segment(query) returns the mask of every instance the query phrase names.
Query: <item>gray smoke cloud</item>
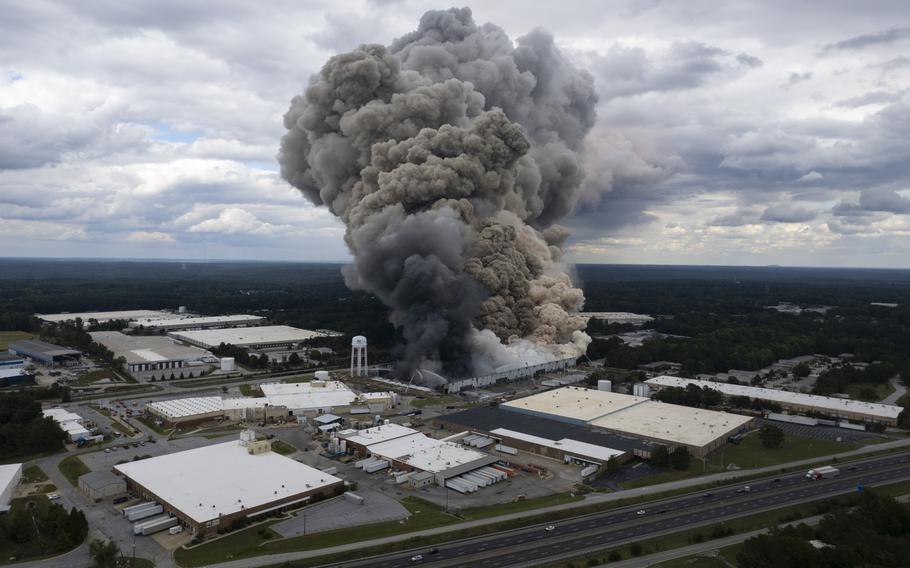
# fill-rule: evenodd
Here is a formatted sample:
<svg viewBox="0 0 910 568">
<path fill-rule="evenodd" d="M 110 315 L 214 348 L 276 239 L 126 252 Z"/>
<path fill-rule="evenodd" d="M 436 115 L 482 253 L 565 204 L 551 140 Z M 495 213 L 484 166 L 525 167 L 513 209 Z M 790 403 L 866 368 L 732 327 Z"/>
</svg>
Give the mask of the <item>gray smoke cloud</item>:
<svg viewBox="0 0 910 568">
<path fill-rule="evenodd" d="M 580 355 L 587 344 L 584 319 L 575 315 L 584 303 L 583 293 L 574 287 L 561 262 L 561 246 L 568 233 L 555 224 L 575 208 L 584 178 L 582 145 L 594 123 L 596 99 L 592 76 L 577 69 L 560 53 L 549 33 L 538 29 L 514 42 L 493 24 L 475 25 L 469 8 L 426 12 L 417 30 L 395 41 L 391 46 L 365 45 L 330 59 L 302 94 L 294 98 L 283 120 L 287 131 L 278 157 L 282 176 L 315 204 L 325 206 L 346 224 L 346 241 L 355 261 L 344 270 L 347 285 L 376 294 L 390 309 L 390 321 L 402 331 L 401 372 L 425 367 L 453 378 L 555 355 Z"/>
</svg>

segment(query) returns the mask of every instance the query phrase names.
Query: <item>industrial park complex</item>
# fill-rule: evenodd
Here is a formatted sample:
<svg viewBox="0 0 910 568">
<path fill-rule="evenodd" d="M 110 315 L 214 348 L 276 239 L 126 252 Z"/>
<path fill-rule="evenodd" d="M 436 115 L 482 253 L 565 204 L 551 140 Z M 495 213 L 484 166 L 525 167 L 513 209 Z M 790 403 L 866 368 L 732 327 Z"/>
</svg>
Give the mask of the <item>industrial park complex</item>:
<svg viewBox="0 0 910 568">
<path fill-rule="evenodd" d="M 38 315 L 48 325 L 81 319 L 93 342 L 108 349 L 119 367 L 96 388 L 112 385 L 141 390 L 130 402 L 108 397 L 83 409 L 67 405 L 43 408 L 43 417 L 56 423 L 75 447 L 111 441 L 102 452 L 81 454 L 91 470 L 78 477 L 77 490 L 93 504 L 111 502 L 117 522 L 132 523 L 133 534 L 184 543 L 199 541 L 268 519 L 275 527 L 296 526 L 298 514 L 305 516 L 327 502 L 336 508 L 355 507 L 388 499 L 388 494 L 420 497 L 434 504 L 508 502 L 599 487 L 599 480 L 618 468 L 653 472 L 656 454 L 682 453 L 708 464 L 713 454 L 769 422 L 790 422 L 800 427 L 835 427 L 855 431 L 896 425 L 900 406 L 767 388 L 655 374 L 680 370 L 674 362 L 654 362 L 636 371 L 635 380 L 615 389 L 611 380 L 588 380 L 592 366 L 570 357 L 555 356 L 512 364 L 478 376 L 448 379 L 423 368 L 415 373 L 425 384 L 398 381 L 386 361 L 369 365 L 367 337 L 351 337 L 350 366 L 323 366 L 322 357 L 308 359 L 315 341 L 337 348 L 339 333 L 271 324 L 257 315 L 204 316 L 182 310 L 140 311 Z M 73 377 L 96 364 L 82 351 L 36 339 L 11 340 L 8 353 L 0 357 L 0 379 L 27 385 L 36 367 Z M 717 389 L 728 403 L 740 397 L 776 403 L 780 411 L 764 412 L 723 404 L 710 409 L 661 402 L 652 397 L 664 388 Z M 0 467 L 0 509 L 7 506 L 22 476 L 22 465 Z M 310 366 L 306 372 L 250 369 L 238 364 L 244 354 L 257 360 Z M 647 315 L 598 311 L 587 316 L 636 325 L 649 320 Z M 781 373 L 812 358 L 797 358 L 778 364 Z M 424 412 L 437 397 L 445 409 Z M 191 388 L 181 395 L 182 378 L 192 378 Z M 117 432 L 98 428 L 105 419 Z"/>
</svg>

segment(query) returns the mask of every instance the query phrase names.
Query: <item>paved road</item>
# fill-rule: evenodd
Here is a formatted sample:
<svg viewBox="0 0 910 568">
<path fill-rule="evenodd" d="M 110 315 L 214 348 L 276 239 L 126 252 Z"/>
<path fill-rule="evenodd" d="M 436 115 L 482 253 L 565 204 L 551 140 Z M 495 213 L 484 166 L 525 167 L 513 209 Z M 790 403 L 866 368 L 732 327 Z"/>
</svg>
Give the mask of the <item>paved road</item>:
<svg viewBox="0 0 910 568">
<path fill-rule="evenodd" d="M 438 535 L 461 529 L 469 528 L 526 517 L 530 514 L 542 514 L 579 507 L 578 502 L 544 508 L 529 512 L 516 513 L 488 519 L 467 522 L 454 525 L 317 550 L 278 554 L 222 563 L 208 568 L 240 568 L 265 566 L 375 546 L 380 546 L 421 536 Z M 601 503 L 684 487 L 704 484 L 706 479 L 716 478 L 735 479 L 729 472 L 703 478 L 698 478 L 620 492 L 614 494 L 589 496 L 581 505 Z M 727 514 L 735 511 L 727 511 L 727 493 L 732 492 L 739 500 L 749 496 L 735 493 L 735 489 L 746 483 L 741 483 L 725 490 L 721 488 L 710 490 L 714 495 L 703 503 L 701 493 L 673 498 L 660 501 L 670 510 L 676 511 L 676 501 L 694 499 L 700 506 L 719 501 Z M 871 458 L 863 462 L 879 464 L 884 460 L 904 460 L 910 463 L 910 452 L 900 452 L 880 458 Z M 631 512 L 635 519 L 640 519 L 634 513 L 640 506 L 653 511 L 661 509 L 661 505 L 649 504 L 613 511 L 605 514 L 620 512 L 628 516 Z M 379 566 L 376 558 L 360 562 L 345 563 L 345 566 Z M 525 530 L 531 532 L 535 538 L 546 533 L 539 527 Z M 779 471 L 781 465 L 763 469 L 764 473 L 773 474 Z M 569 521 L 560 521 L 559 531 L 566 534 Z M 804 482 L 804 474 L 799 472 L 788 477 Z M 752 470 L 747 472 L 732 472 L 739 475 L 756 473 L 763 470 Z M 503 532 L 483 538 L 488 539 L 502 538 Z M 782 481 L 773 485 L 777 489 L 783 487 L 784 482 L 781 476 Z M 458 545 L 439 545 L 440 550 Z M 899 446 L 907 446 L 910 441 L 902 440 Z M 758 487 L 755 482 L 747 482 L 753 487 Z M 403 557 L 410 558 L 410 553 L 403 553 Z M 715 520 L 716 514 L 712 513 L 711 520 Z M 803 488 L 805 484 L 799 483 L 798 487 Z M 794 466 L 803 462 L 794 462 Z M 822 482 L 815 487 L 827 482 Z"/>
<path fill-rule="evenodd" d="M 730 519 L 851 491 L 859 484 L 872 485 L 910 478 L 910 454 L 904 453 L 898 456 L 889 456 L 854 465 L 852 470 L 844 469 L 839 477 L 827 480 L 808 481 L 802 472 L 750 483 L 751 493 L 740 493 L 742 486 L 732 486 L 706 493 L 666 499 L 638 507 L 629 507 L 556 523 L 554 530 L 548 531 L 539 526 L 437 547 L 438 552 L 431 554 L 426 550 L 420 565 L 438 568 L 459 566 L 490 567 L 510 566 L 524 568 L 553 562 L 627 543 L 672 533 L 684 528 L 713 524 L 720 520 Z M 411 560 L 412 552 L 345 563 L 345 567 L 398 568 L 419 564 Z"/>
<path fill-rule="evenodd" d="M 907 391 L 907 389 L 900 380 L 898 376 L 890 378 L 890 383 L 895 390 L 892 394 L 880 401 L 882 404 L 896 404 L 898 399 L 900 399 Z"/>
</svg>

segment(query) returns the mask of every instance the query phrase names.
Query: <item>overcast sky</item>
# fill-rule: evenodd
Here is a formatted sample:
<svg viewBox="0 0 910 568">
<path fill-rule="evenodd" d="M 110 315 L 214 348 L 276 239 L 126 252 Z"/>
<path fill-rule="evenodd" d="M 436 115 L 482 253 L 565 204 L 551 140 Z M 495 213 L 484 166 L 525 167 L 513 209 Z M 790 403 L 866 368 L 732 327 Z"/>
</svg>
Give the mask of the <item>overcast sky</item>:
<svg viewBox="0 0 910 568">
<path fill-rule="evenodd" d="M 586 200 L 565 224 L 573 230 L 568 257 L 578 262 L 910 267 L 910 15 L 906 1 L 629 1 L 521 1 L 482 2 L 472 7 L 476 21 L 498 24 L 514 39 L 540 26 L 549 30 L 566 53 L 594 76 L 599 97 L 598 124 L 588 137 Z M 50 256 L 294 260 L 347 260 L 342 227 L 326 210 L 314 207 L 278 177 L 275 159 L 288 104 L 328 57 L 363 43 L 386 43 L 416 28 L 422 12 L 451 4 L 385 0 L 360 2 L 155 0 L 63 2 L 0 0 L 0 256 Z"/>
</svg>

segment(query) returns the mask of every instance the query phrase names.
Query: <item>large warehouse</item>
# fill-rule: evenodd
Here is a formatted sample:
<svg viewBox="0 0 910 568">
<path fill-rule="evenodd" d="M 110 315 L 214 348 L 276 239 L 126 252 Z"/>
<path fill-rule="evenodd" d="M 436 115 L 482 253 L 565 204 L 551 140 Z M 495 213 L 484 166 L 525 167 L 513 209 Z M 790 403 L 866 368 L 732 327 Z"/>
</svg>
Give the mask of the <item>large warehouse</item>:
<svg viewBox="0 0 910 568">
<path fill-rule="evenodd" d="M 169 378 L 171 374 L 201 373 L 205 362 L 214 361 L 210 353 L 196 348 L 182 345 L 166 337 L 146 336 L 133 336 L 114 331 L 90 332 L 93 341 L 106 347 L 113 352 L 116 357 L 123 357 L 126 361 L 126 369 L 137 378 L 147 379 L 152 377 L 159 378 Z"/>
<path fill-rule="evenodd" d="M 230 328 L 259 325 L 266 319 L 260 316 L 244 315 L 227 315 L 225 316 L 185 317 L 149 318 L 140 318 L 129 323 L 129 328 L 143 328 L 151 330 L 169 331 L 213 329 L 218 328 Z"/>
<path fill-rule="evenodd" d="M 313 338 L 326 336 L 324 332 L 300 329 L 283 325 L 255 327 L 174 332 L 168 335 L 181 341 L 207 349 L 215 348 L 224 343 L 247 349 L 260 349 L 282 347 L 298 344 Z"/>
<path fill-rule="evenodd" d="M 13 341 L 8 344 L 8 351 L 13 354 L 28 358 L 33 361 L 49 367 L 54 367 L 61 366 L 65 367 L 77 365 L 81 362 L 82 357 L 82 353 L 79 351 L 48 343 L 43 341 L 31 339 Z"/>
<path fill-rule="evenodd" d="M 655 444 L 642 439 L 600 430 L 584 425 L 578 425 L 522 413 L 506 411 L 499 407 L 481 406 L 450 414 L 438 416 L 434 419 L 434 425 L 455 432 L 468 432 L 482 435 L 492 438 L 502 445 L 563 462 L 568 461 L 604 465 L 611 457 L 622 461 L 634 455 L 643 458 L 649 458 Z"/>
<path fill-rule="evenodd" d="M 343 382 L 314 380 L 300 383 L 261 383 L 260 388 L 270 404 L 287 407 L 293 414 L 318 413 L 346 413 L 355 408 L 361 408 L 371 413 L 379 413 L 397 404 L 397 395 L 392 392 L 379 392 L 358 394 L 348 388 Z"/>
<path fill-rule="evenodd" d="M 288 507 L 293 507 L 340 494 L 343 490 L 343 480 L 268 450 L 269 444 L 252 441 L 249 431 L 245 431 L 238 440 L 117 465 L 113 469 L 126 478 L 129 489 L 145 500 L 155 501 L 162 505 L 165 512 L 177 517 L 196 534 L 203 534 L 225 528 L 244 518 L 255 520 L 263 515 Z"/>
<path fill-rule="evenodd" d="M 666 445 L 670 447 L 685 446 L 695 457 L 702 457 L 714 449 L 723 445 L 728 437 L 749 427 L 753 418 L 735 414 L 661 403 L 641 397 L 570 386 L 537 394 L 501 404 L 503 410 L 540 417 L 576 425 L 585 425 Z"/>
<path fill-rule="evenodd" d="M 526 364 L 522 363 L 506 366 L 488 374 L 465 378 L 454 379 L 446 383 L 445 387 L 447 393 L 457 393 L 463 390 L 481 388 L 505 381 L 515 381 L 533 377 L 538 373 L 564 371 L 576 364 L 577 357 L 554 358 L 550 360 Z"/>
<path fill-rule="evenodd" d="M 44 322 L 49 323 L 58 323 L 80 319 L 85 323 L 94 320 L 99 323 L 121 320 L 131 321 L 139 319 L 149 319 L 173 317 L 173 315 L 167 312 L 155 310 L 128 310 L 126 311 L 88 312 L 74 313 L 44 314 L 35 314 L 35 317 Z"/>
<path fill-rule="evenodd" d="M 741 396 L 778 403 L 783 410 L 793 413 L 813 412 L 833 418 L 862 423 L 870 422 L 896 426 L 898 417 L 904 408 L 899 406 L 793 392 L 781 390 L 692 379 L 670 376 L 659 376 L 644 382 L 656 390 L 669 387 L 685 388 L 688 384 L 714 389 L 729 397 Z"/>
<path fill-rule="evenodd" d="M 272 405 L 267 398 L 236 398 L 206 397 L 192 397 L 186 398 L 152 402 L 146 404 L 145 409 L 148 414 L 155 417 L 170 426 L 186 426 L 220 419 L 248 422 L 277 419 L 287 417 L 289 413 L 288 408 L 280 405 Z"/>
<path fill-rule="evenodd" d="M 363 430 L 346 430 L 338 433 L 338 437 L 346 441 L 348 450 L 360 456 L 370 456 L 387 461 L 392 468 L 401 471 L 427 472 L 433 475 L 437 484 L 441 485 L 448 479 L 462 475 L 497 462 L 499 458 L 455 443 L 434 439 L 410 428 L 390 423 Z"/>
</svg>

